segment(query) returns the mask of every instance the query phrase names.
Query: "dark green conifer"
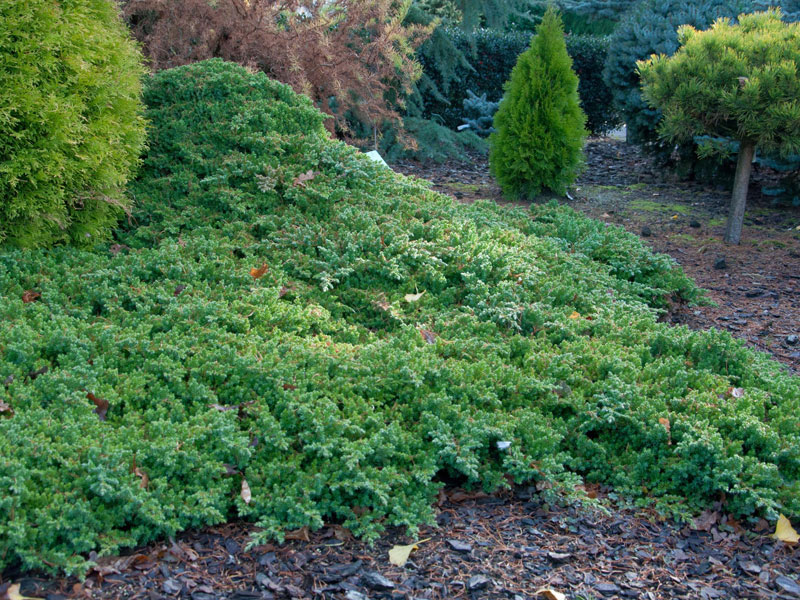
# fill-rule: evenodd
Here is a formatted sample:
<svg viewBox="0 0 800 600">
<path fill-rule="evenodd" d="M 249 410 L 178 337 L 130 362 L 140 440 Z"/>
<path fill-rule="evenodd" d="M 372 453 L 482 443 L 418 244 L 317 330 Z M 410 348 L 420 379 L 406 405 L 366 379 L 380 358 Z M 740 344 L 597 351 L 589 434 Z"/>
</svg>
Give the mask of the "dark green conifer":
<svg viewBox="0 0 800 600">
<path fill-rule="evenodd" d="M 505 87 L 505 94 L 494 120 L 495 133 L 490 138 L 490 168 L 506 196 L 518 198 L 535 196 L 545 188 L 561 195 L 574 180 L 582 162 L 582 146 L 587 133 L 585 128 L 586 118 L 579 104 L 578 78 L 572 69 L 572 62 L 566 50 L 562 21 L 556 10 L 551 7 L 547 11 L 528 50 L 521 54 Z"/>
</svg>

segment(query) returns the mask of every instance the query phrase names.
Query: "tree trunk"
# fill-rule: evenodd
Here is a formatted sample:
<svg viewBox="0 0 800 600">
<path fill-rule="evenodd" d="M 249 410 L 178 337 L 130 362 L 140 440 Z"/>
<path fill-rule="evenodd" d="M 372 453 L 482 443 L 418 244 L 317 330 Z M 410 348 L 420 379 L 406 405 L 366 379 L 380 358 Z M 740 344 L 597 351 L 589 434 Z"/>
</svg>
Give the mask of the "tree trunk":
<svg viewBox="0 0 800 600">
<path fill-rule="evenodd" d="M 724 242 L 736 244 L 740 242 L 751 170 L 756 145 L 750 141 L 741 141 L 740 146 L 729 213 L 724 238 Z"/>
</svg>

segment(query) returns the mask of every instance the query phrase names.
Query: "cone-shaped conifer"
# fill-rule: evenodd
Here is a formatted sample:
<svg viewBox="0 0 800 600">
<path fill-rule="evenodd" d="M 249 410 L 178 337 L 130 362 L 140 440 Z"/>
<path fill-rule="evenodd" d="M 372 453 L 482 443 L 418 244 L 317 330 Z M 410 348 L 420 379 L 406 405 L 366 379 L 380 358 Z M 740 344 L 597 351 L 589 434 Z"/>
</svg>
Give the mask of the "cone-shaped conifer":
<svg viewBox="0 0 800 600">
<path fill-rule="evenodd" d="M 585 128 L 586 118 L 579 104 L 578 78 L 572 69 L 572 61 L 567 53 L 561 18 L 552 6 L 546 13 L 528 50 L 521 54 L 505 87 L 505 94 L 494 120 L 495 134 L 491 135 L 490 168 L 506 196 L 514 198 L 532 197 L 546 189 L 561 195 L 574 180 L 582 163 L 582 147 L 587 133 Z"/>
</svg>

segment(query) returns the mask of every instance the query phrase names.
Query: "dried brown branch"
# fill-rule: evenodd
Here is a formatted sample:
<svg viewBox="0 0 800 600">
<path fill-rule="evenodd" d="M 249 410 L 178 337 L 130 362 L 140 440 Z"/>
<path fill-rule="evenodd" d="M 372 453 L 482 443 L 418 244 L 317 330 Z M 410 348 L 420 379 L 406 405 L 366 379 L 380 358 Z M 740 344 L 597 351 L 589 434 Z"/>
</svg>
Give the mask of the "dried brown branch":
<svg viewBox="0 0 800 600">
<path fill-rule="evenodd" d="M 157 70 L 218 57 L 264 71 L 271 77 L 290 85 L 295 91 L 309 95 L 318 107 L 334 117 L 327 123 L 330 131 L 345 138 L 352 135 L 351 124 L 357 122 L 370 127 L 380 127 L 388 122 L 400 124 L 399 107 L 422 71 L 414 57 L 414 49 L 430 35 L 432 28 L 402 23 L 409 3 L 397 0 L 335 0 L 326 3 L 295 0 L 176 0 L 121 0 L 123 12 L 135 35 L 142 43 L 153 69 Z"/>
</svg>

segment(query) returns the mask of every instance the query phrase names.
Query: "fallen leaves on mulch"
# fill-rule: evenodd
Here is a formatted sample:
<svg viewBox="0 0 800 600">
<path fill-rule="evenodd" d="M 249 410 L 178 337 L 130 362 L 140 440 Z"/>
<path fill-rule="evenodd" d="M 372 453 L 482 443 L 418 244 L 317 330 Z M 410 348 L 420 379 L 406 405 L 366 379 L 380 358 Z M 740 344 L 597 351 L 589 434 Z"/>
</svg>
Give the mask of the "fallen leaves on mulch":
<svg viewBox="0 0 800 600">
<path fill-rule="evenodd" d="M 468 499 L 467 493 L 446 494 L 464 499 L 456 502 L 446 498 L 440 503 L 436 527 L 422 528 L 425 544 L 406 537 L 402 531 L 392 530 L 372 547 L 341 535 L 335 525 L 286 542 L 246 549 L 252 525 L 234 524 L 183 534 L 175 541 L 144 547 L 124 557 L 100 558 L 83 583 L 70 579 L 24 578 L 16 581 L 23 595 L 60 600 L 68 598 L 127 599 L 175 598 L 195 600 L 267 600 L 289 598 L 362 600 L 367 599 L 493 599 L 532 600 L 536 598 L 639 598 L 648 600 L 737 598 L 800 599 L 800 552 L 793 546 L 771 538 L 771 524 L 761 523 L 761 532 L 748 530 L 718 509 L 689 527 L 659 519 L 654 513 L 615 509 L 606 514 L 576 507 L 554 507 L 543 504 L 533 488 L 519 488 L 514 491 Z M 389 553 L 399 546 L 405 546 L 403 566 L 392 564 Z"/>
</svg>

